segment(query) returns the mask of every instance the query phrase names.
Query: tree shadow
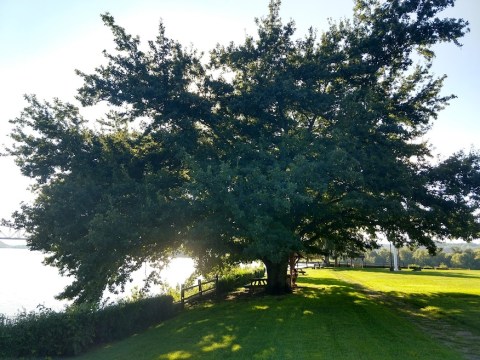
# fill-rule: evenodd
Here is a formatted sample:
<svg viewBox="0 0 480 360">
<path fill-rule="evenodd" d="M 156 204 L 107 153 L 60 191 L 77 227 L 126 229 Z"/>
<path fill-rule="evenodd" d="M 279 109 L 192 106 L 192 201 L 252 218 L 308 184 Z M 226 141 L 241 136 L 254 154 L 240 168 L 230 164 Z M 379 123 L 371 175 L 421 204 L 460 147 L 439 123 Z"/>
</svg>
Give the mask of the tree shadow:
<svg viewBox="0 0 480 360">
<path fill-rule="evenodd" d="M 468 359 L 479 359 L 478 354 L 480 354 L 480 296 L 476 295 L 461 293 L 448 293 L 408 294 L 393 292 L 388 292 L 385 304 L 396 308 L 398 312 L 402 313 L 416 324 L 431 336 L 440 342 L 456 350 Z"/>
<path fill-rule="evenodd" d="M 408 294 L 397 292 L 389 292 L 385 294 L 392 298 L 397 303 L 401 302 L 409 306 L 400 307 L 399 310 L 402 310 L 414 316 L 432 320 L 444 320 L 473 332 L 480 336 L 480 295 L 461 293 L 447 293 L 443 292 L 424 294 Z"/>
<path fill-rule="evenodd" d="M 358 284 L 349 284 L 366 293 L 374 293 L 378 294 L 377 298 L 384 296 L 391 298 L 393 303 L 409 305 L 404 310 L 408 311 L 415 315 L 436 320 L 443 318 L 459 324 L 464 324 L 480 334 L 480 295 L 458 292 L 448 292 L 406 293 L 399 291 L 394 291 L 382 292 L 369 290 Z M 393 276 L 432 276 L 469 279 L 480 279 L 480 274 L 473 274 L 455 273 L 444 271 L 429 270 L 422 272 L 403 271 L 397 272 L 387 272 Z M 318 285 L 342 285 L 342 281 L 336 279 L 310 278 L 304 278 L 306 283 Z M 350 269 L 340 269 L 334 271 L 357 271 Z M 346 286 L 344 282 L 342 286 Z"/>
<path fill-rule="evenodd" d="M 121 342 L 109 345 L 108 349 L 100 350 L 97 358 L 138 359 L 285 359 L 310 358 L 323 359 L 339 358 L 343 359 L 376 358 L 380 347 L 384 359 L 411 358 L 437 359 L 442 358 L 455 358 L 450 350 L 436 343 L 408 321 L 400 319 L 396 312 L 364 295 L 355 285 L 336 279 L 302 276 L 293 295 L 243 297 L 241 301 L 221 301 L 212 305 L 202 305 L 186 310 L 176 318 L 170 320 L 149 331 Z"/>
</svg>

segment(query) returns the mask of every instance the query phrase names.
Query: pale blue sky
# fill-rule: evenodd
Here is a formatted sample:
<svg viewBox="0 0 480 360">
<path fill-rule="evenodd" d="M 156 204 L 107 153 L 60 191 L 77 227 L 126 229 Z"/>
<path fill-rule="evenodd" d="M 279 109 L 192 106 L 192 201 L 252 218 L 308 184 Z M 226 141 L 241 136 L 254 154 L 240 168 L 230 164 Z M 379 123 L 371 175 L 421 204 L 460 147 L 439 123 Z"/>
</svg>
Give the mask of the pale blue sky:
<svg viewBox="0 0 480 360">
<path fill-rule="evenodd" d="M 71 101 L 81 83 L 74 73 L 76 68 L 89 72 L 102 61 L 101 51 L 112 46 L 110 34 L 102 24 L 99 14 L 109 11 L 129 33 L 140 35 L 142 41 L 155 38 L 160 17 L 164 21 L 168 36 L 188 45 L 207 51 L 217 43 L 225 44 L 232 40 L 239 43 L 246 33 L 251 34 L 255 32 L 254 18 L 266 15 L 269 0 L 128 0 L 84 0 L 80 1 L 50 0 L 0 0 L 0 144 L 7 144 L 9 128 L 8 120 L 18 115 L 24 106 L 22 93 L 36 93 L 41 98 L 50 99 L 54 97 Z M 451 44 L 438 46 L 434 71 L 438 76 L 445 73 L 449 76 L 445 84 L 444 94 L 455 93 L 458 97 L 440 115 L 429 137 L 439 154 L 445 156 L 455 151 L 473 146 L 480 149 L 480 124 L 477 107 L 480 102 L 480 0 L 457 0 L 456 7 L 446 12 L 448 16 L 466 18 L 470 23 L 471 32 L 463 39 L 464 46 L 460 49 Z M 327 18 L 350 17 L 353 0 L 283 0 L 281 13 L 284 20 L 294 19 L 298 29 L 296 37 L 302 37 L 311 25 L 321 32 L 327 27 Z M 11 159 L 0 158 L 0 218 L 6 217 L 17 208 L 20 201 L 31 197 L 25 189 L 28 183 L 21 175 Z"/>
</svg>

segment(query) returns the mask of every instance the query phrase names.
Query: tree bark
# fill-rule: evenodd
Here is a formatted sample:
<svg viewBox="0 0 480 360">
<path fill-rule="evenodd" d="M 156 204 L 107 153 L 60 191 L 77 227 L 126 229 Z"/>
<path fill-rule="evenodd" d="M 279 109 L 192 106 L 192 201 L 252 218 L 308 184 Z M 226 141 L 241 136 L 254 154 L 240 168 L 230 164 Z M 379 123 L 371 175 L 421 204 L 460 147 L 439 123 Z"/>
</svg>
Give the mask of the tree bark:
<svg viewBox="0 0 480 360">
<path fill-rule="evenodd" d="M 295 266 L 295 260 L 293 252 L 292 254 L 290 254 L 288 261 L 288 268 L 287 270 L 290 276 L 288 277 L 287 278 L 287 283 L 289 287 L 293 289 L 294 282 L 293 281 L 294 274 L 293 273 L 293 269 Z"/>
<path fill-rule="evenodd" d="M 274 295 L 280 295 L 292 292 L 291 288 L 287 281 L 288 258 L 278 263 L 275 263 L 268 260 L 263 260 L 267 270 L 267 284 L 266 293 Z"/>
<path fill-rule="evenodd" d="M 330 266 L 330 259 L 328 253 L 326 256 L 325 254 L 324 261 L 325 266 Z"/>
</svg>

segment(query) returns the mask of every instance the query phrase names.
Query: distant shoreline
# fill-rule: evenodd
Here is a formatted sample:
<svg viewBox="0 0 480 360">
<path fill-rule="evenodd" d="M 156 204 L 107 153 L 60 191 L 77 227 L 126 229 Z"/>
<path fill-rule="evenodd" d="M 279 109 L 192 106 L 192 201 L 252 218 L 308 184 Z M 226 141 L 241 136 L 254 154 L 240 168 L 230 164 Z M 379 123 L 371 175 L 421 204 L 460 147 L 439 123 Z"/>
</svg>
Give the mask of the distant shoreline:
<svg viewBox="0 0 480 360">
<path fill-rule="evenodd" d="M 28 249 L 27 245 L 11 245 L 7 244 L 2 241 L 0 241 L 0 250 L 3 249 Z"/>
</svg>

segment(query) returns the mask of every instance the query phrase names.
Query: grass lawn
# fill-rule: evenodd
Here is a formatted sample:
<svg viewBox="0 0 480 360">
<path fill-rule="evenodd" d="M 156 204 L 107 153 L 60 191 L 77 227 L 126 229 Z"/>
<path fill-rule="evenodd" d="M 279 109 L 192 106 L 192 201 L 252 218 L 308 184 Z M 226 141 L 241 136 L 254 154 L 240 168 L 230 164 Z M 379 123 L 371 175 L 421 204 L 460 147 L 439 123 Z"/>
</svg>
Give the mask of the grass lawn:
<svg viewBox="0 0 480 360">
<path fill-rule="evenodd" d="M 356 282 L 368 288 L 388 294 L 408 303 L 416 310 L 418 315 L 433 319 L 443 319 L 464 327 L 480 335 L 480 270 L 451 270 L 447 271 L 431 270 L 424 270 L 420 272 L 414 272 L 407 270 L 393 273 L 387 270 L 380 269 L 365 271 L 352 270 L 346 271 L 337 271 L 336 275 L 339 279 Z"/>
<path fill-rule="evenodd" d="M 362 286 L 386 295 L 386 299 L 390 306 L 396 307 L 422 328 L 444 344 L 456 349 L 469 359 L 480 359 L 480 270 L 451 270 L 447 271 L 425 270 L 418 272 L 407 271 L 391 272 L 387 270 L 371 270 L 367 271 L 355 270 L 337 270 L 336 275 L 339 279 L 360 284 Z"/>
<path fill-rule="evenodd" d="M 299 288 L 293 295 L 277 297 L 265 296 L 247 296 L 211 304 L 205 304 L 185 311 L 175 318 L 165 322 L 152 329 L 119 342 L 107 345 L 83 355 L 78 359 L 330 359 L 462 359 L 462 354 L 448 347 L 411 321 L 396 308 L 390 306 L 380 299 L 376 299 L 349 281 L 353 280 L 382 291 L 406 294 L 435 299 L 440 299 L 444 288 L 434 285 L 422 292 L 421 287 L 414 293 L 412 280 L 424 279 L 428 283 L 438 280 L 445 286 L 455 273 L 449 272 L 441 276 L 427 278 L 427 272 L 420 274 L 403 273 L 399 276 L 390 272 L 362 271 L 307 270 L 307 275 L 299 278 Z M 478 284 L 480 272 L 473 272 L 457 279 L 465 280 L 467 291 L 453 281 L 459 287 L 450 294 L 464 294 L 471 301 L 479 301 L 478 289 L 470 290 Z M 399 280 L 398 286 L 402 285 L 411 290 L 388 289 L 391 283 L 389 279 Z M 476 329 L 478 320 L 469 323 Z M 453 309 L 444 307 L 444 311 L 448 312 Z"/>
</svg>

